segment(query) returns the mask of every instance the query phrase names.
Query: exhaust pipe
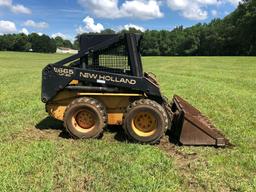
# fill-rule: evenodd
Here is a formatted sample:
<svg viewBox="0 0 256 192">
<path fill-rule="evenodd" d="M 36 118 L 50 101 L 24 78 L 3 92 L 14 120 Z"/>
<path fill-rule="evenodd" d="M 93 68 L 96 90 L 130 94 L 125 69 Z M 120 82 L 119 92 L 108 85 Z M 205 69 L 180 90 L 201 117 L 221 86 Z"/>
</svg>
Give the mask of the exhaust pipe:
<svg viewBox="0 0 256 192">
<path fill-rule="evenodd" d="M 180 97 L 175 95 L 173 99 L 173 103 L 171 107 L 172 113 L 173 111 L 173 116 L 172 125 L 170 133 L 171 138 L 183 145 L 200 146 L 208 146 L 223 147 L 231 145 L 224 135 L 217 130 L 215 126 L 211 123 L 207 117 L 203 116 L 201 112 Z"/>
</svg>

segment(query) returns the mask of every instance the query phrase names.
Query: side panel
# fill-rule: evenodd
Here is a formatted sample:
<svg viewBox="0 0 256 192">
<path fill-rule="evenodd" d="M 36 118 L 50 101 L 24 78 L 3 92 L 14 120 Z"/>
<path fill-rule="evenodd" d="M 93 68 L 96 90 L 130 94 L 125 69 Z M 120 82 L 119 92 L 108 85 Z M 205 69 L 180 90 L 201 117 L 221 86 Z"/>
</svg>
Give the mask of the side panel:
<svg viewBox="0 0 256 192">
<path fill-rule="evenodd" d="M 59 91 L 64 89 L 68 84 L 74 80 L 75 80 L 74 77 L 75 72 L 74 69 L 65 67 L 55 67 L 51 65 L 47 65 L 49 66 L 45 67 L 42 73 L 42 89 L 41 98 L 42 102 L 46 103 L 56 96 Z"/>
</svg>

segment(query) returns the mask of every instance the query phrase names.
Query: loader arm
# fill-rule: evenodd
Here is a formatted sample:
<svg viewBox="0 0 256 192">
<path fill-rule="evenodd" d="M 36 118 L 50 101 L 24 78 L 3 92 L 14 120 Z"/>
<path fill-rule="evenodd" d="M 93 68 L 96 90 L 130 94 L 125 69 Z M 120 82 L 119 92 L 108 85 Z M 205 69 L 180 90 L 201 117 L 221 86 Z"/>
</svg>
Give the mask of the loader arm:
<svg viewBox="0 0 256 192">
<path fill-rule="evenodd" d="M 128 76 L 111 73 L 95 71 L 91 70 L 78 68 L 68 67 L 62 66 L 61 68 L 58 63 L 58 65 L 52 64 L 54 65 L 49 65 L 43 70 L 42 91 L 42 100 L 45 104 L 52 99 L 56 94 L 67 87 L 71 81 L 76 80 L 86 83 L 92 83 L 98 87 L 107 87 L 111 88 L 118 87 L 119 90 L 128 90 L 128 92 L 147 94 L 148 97 L 156 99 L 160 102 L 163 101 L 161 93 L 159 87 L 152 82 L 146 77 L 142 77 Z"/>
</svg>

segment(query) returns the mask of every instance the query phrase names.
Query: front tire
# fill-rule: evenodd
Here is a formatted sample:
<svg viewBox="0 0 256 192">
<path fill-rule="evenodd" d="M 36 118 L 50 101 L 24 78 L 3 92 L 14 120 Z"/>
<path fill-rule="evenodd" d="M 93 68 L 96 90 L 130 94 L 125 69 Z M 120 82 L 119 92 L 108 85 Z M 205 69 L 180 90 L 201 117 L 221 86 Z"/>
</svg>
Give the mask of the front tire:
<svg viewBox="0 0 256 192">
<path fill-rule="evenodd" d="M 138 143 L 153 144 L 158 143 L 164 134 L 168 127 L 169 122 L 168 119 L 166 112 L 162 106 L 156 102 L 148 99 L 142 99 L 132 103 L 127 109 L 127 111 L 125 115 L 124 116 L 124 120 L 123 127 L 128 137 L 133 141 Z"/>
<path fill-rule="evenodd" d="M 67 108 L 64 115 L 64 124 L 67 130 L 73 138 L 78 139 L 84 139 L 97 138 L 102 134 L 103 130 L 107 123 L 107 113 L 105 108 L 104 105 L 97 100 L 93 98 L 83 97 L 84 98 L 79 98 L 74 100 Z"/>
</svg>

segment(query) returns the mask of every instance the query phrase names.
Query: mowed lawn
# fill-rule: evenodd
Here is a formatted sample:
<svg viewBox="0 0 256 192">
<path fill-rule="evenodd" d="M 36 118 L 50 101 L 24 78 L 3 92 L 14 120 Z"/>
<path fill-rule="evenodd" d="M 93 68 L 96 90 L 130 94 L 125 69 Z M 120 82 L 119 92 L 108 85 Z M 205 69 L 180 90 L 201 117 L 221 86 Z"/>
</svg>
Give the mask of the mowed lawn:
<svg viewBox="0 0 256 192">
<path fill-rule="evenodd" d="M 182 96 L 208 116 L 214 123 L 230 140 L 236 146 L 232 148 L 219 149 L 207 147 L 179 147 L 171 144 L 164 147 L 132 144 L 120 138 L 120 131 L 116 129 L 106 130 L 102 140 L 71 140 L 63 130 L 61 123 L 48 119 L 44 109 L 44 104 L 40 102 L 41 70 L 45 65 L 60 60 L 68 55 L 3 52 L 0 52 L 0 191 L 119 191 L 256 191 L 256 57 L 143 57 L 145 71 L 151 71 L 157 75 L 162 87 L 163 93 L 170 98 L 175 94 Z"/>
</svg>

